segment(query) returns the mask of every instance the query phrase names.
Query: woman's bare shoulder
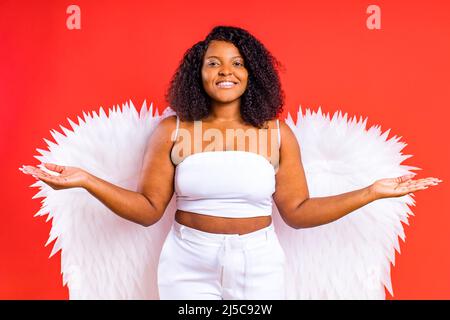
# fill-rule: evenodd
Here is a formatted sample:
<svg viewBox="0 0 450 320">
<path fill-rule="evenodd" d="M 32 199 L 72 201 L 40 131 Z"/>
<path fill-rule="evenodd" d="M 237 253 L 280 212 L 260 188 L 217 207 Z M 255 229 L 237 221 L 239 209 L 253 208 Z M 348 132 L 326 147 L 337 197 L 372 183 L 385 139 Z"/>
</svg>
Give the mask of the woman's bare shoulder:
<svg viewBox="0 0 450 320">
<path fill-rule="evenodd" d="M 154 135 L 155 134 L 160 138 L 165 138 L 163 137 L 169 138 L 175 133 L 177 122 L 177 116 L 175 115 L 170 115 L 172 116 L 168 116 L 161 120 L 160 121 L 157 125 L 154 131 Z"/>
<path fill-rule="evenodd" d="M 298 140 L 296 135 L 291 128 L 285 121 L 285 120 L 280 119 L 279 121 L 280 133 L 281 137 L 280 142 L 281 148 L 286 150 L 297 151 L 298 145 Z M 282 147 L 284 146 L 285 148 Z"/>
<path fill-rule="evenodd" d="M 176 125 L 177 117 L 176 115 L 171 115 L 162 119 L 158 124 L 158 126 L 161 126 L 165 127 L 169 126 L 170 127 L 172 125 Z"/>
</svg>

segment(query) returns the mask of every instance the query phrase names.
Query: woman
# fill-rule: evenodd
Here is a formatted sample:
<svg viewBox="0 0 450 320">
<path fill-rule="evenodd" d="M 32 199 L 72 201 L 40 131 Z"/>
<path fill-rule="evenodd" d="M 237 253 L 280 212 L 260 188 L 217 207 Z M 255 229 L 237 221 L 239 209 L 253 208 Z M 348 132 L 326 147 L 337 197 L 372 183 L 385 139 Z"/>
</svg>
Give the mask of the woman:
<svg viewBox="0 0 450 320">
<path fill-rule="evenodd" d="M 138 191 L 126 190 L 99 178 L 79 168 L 46 164 L 46 168 L 61 174 L 57 178 L 35 167 L 27 166 L 23 170 L 57 190 L 76 187 L 84 188 L 120 217 L 145 226 L 153 225 L 160 220 L 175 190 L 178 202 L 175 220 L 162 249 L 158 272 L 158 285 L 160 299 L 285 299 L 284 265 L 286 257 L 274 231 L 271 215 L 272 197 L 285 223 L 294 229 L 314 227 L 332 222 L 375 200 L 390 197 L 398 197 L 427 188 L 441 181 L 435 178 L 413 180 L 411 175 L 377 181 L 367 187 L 350 192 L 328 197 L 310 198 L 301 159 L 300 149 L 294 134 L 284 122 L 277 119 L 283 107 L 283 94 L 276 68 L 276 60 L 256 38 L 241 28 L 220 26 L 214 28 L 206 38 L 188 50 L 173 79 L 167 95 L 168 102 L 178 115 L 165 118 L 157 127 L 149 140 Z"/>
</svg>

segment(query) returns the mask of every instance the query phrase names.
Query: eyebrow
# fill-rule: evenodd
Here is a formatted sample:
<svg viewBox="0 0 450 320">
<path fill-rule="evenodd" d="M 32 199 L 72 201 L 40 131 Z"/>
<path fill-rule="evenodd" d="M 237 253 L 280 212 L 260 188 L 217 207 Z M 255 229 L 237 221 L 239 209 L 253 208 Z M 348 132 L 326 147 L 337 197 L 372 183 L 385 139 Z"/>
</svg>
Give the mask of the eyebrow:
<svg viewBox="0 0 450 320">
<path fill-rule="evenodd" d="M 206 59 L 211 58 L 216 58 L 220 59 L 220 57 L 214 56 L 210 56 L 206 57 Z M 237 58 L 244 58 L 241 56 L 235 56 L 230 59 Z"/>
</svg>

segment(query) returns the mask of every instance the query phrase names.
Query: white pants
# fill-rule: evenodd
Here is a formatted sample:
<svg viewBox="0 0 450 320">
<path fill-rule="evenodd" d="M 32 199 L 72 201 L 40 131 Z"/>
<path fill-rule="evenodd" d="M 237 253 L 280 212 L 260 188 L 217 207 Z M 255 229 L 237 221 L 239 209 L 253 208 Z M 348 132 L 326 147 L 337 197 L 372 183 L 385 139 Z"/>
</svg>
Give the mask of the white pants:
<svg viewBox="0 0 450 320">
<path fill-rule="evenodd" d="M 175 221 L 164 243 L 161 253 L 158 268 L 158 284 L 160 299 L 184 300 L 239 299 L 285 299 L 285 271 L 286 257 L 275 232 L 273 224 L 257 231 L 241 235 L 235 234 L 217 234 L 205 232 L 182 225 Z"/>
</svg>

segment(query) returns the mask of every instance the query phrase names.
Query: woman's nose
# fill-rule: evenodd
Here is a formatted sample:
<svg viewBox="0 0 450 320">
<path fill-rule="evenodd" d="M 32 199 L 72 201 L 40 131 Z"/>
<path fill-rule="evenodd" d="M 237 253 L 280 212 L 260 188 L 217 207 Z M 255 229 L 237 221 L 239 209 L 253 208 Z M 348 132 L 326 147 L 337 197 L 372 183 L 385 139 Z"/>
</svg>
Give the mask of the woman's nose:
<svg viewBox="0 0 450 320">
<path fill-rule="evenodd" d="M 228 70 L 228 68 L 224 68 L 219 71 L 219 75 L 220 75 L 222 76 L 231 74 L 231 71 Z"/>
</svg>

